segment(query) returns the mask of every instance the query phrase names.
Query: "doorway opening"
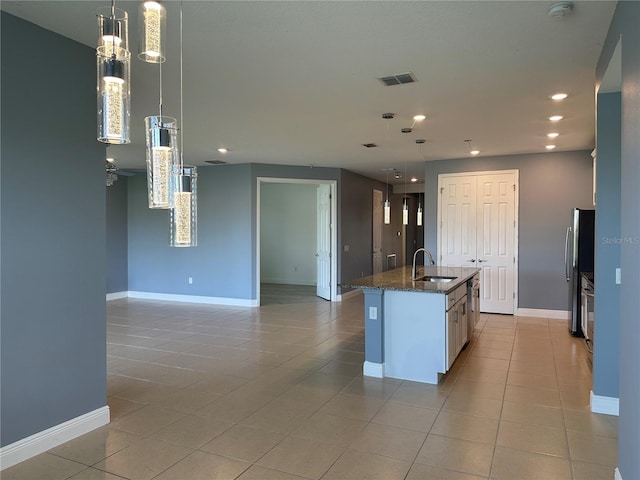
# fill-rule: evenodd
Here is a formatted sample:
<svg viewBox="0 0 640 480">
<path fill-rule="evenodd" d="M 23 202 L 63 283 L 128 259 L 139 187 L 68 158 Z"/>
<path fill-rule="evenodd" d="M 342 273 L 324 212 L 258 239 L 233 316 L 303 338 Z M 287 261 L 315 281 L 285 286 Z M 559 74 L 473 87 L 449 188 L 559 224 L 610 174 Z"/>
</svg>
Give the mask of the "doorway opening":
<svg viewBox="0 0 640 480">
<path fill-rule="evenodd" d="M 336 181 L 258 177 L 257 181 L 256 238 L 256 296 L 259 305 L 282 303 L 310 303 L 337 300 L 337 239 L 335 220 L 337 216 Z"/>
</svg>

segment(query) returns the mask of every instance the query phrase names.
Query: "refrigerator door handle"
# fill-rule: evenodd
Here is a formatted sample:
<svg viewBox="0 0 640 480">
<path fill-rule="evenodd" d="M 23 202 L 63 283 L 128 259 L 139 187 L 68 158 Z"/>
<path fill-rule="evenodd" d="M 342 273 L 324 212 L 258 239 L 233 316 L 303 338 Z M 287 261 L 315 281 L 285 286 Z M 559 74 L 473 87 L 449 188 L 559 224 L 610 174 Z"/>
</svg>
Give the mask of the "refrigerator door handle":
<svg viewBox="0 0 640 480">
<path fill-rule="evenodd" d="M 571 226 L 567 227 L 565 242 L 565 249 L 564 253 L 565 263 L 565 270 L 566 282 L 570 281 L 570 267 L 568 262 L 569 260 L 569 242 L 571 234 L 572 228 Z"/>
</svg>

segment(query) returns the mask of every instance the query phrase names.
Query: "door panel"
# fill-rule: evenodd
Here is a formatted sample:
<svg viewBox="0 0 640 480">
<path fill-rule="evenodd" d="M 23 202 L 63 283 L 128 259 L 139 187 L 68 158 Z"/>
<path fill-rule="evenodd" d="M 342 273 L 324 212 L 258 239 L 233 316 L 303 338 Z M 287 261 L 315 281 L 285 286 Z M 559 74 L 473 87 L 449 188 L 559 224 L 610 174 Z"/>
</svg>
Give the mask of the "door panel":
<svg viewBox="0 0 640 480">
<path fill-rule="evenodd" d="M 440 265 L 447 266 L 475 266 L 476 238 L 476 214 L 475 210 L 476 184 L 474 178 L 448 177 L 441 182 L 440 198 L 442 215 L 441 219 L 440 238 L 441 246 Z"/>
<path fill-rule="evenodd" d="M 331 299 L 331 202 L 330 197 L 331 185 L 320 184 L 317 190 L 317 252 L 316 256 L 317 262 L 317 296 L 329 300 Z"/>
<path fill-rule="evenodd" d="M 477 176 L 477 180 L 481 194 L 478 198 L 478 211 L 479 219 L 478 224 L 482 226 L 482 232 L 478 232 L 478 261 L 483 269 L 490 269 L 483 277 L 485 281 L 482 287 L 486 292 L 482 295 L 481 311 L 497 313 L 514 313 L 514 304 L 515 242 L 515 179 L 512 173 Z"/>
</svg>

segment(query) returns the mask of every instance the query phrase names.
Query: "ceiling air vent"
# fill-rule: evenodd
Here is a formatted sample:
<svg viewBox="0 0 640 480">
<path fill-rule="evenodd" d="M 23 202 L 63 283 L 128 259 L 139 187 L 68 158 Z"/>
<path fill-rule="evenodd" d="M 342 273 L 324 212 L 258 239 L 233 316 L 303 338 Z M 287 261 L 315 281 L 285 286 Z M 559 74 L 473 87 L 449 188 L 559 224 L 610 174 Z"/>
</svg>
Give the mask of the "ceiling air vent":
<svg viewBox="0 0 640 480">
<path fill-rule="evenodd" d="M 205 163 L 208 163 L 214 165 L 223 165 L 229 163 L 221 160 L 205 160 Z"/>
<path fill-rule="evenodd" d="M 412 72 L 406 72 L 408 73 L 403 73 L 385 77 L 379 78 L 380 81 L 386 86 L 390 86 L 411 83 L 415 82 L 416 80 Z"/>
<path fill-rule="evenodd" d="M 362 144 L 362 146 L 368 148 L 374 148 L 378 146 L 377 144 L 373 143 L 366 143 Z"/>
</svg>

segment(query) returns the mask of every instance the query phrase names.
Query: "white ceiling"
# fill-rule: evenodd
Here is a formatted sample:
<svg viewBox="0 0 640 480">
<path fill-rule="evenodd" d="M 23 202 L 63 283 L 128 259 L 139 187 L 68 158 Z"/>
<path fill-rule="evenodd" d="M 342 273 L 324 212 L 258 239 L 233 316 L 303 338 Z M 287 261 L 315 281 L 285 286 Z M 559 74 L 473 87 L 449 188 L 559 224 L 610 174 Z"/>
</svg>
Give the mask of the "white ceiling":
<svg viewBox="0 0 640 480">
<path fill-rule="evenodd" d="M 594 148 L 594 99 L 595 67 L 616 4 L 611 1 L 576 1 L 572 14 L 558 20 L 547 15 L 548 1 L 396 1 L 185 1 L 183 7 L 184 29 L 184 125 L 185 163 L 200 165 L 206 160 L 342 167 L 377 179 L 385 179 L 384 168 L 408 169 L 409 176 L 419 173 L 421 161 L 468 157 L 467 139 L 486 156 L 544 152 L 549 131 L 559 131 L 556 151 Z M 1 9 L 90 46 L 96 45 L 96 9 L 110 2 L 80 1 L 2 1 Z M 132 144 L 109 148 L 120 167 L 144 167 L 143 118 L 158 112 L 158 66 L 132 60 Z M 167 0 L 169 57 L 163 65 L 165 114 L 179 118 L 179 2 Z M 138 2 L 119 2 L 115 6 L 129 11 L 130 44 L 135 58 Z M 414 84 L 385 87 L 376 78 L 411 71 L 418 80 Z M 401 134 L 399 129 L 410 126 L 416 113 L 429 115 L 411 134 Z M 548 95 L 562 90 L 570 95 L 564 102 L 554 102 Z M 558 125 L 551 125 L 547 118 L 554 113 L 566 116 Z M 397 115 L 389 122 L 380 116 L 387 111 Z M 222 145 L 231 151 L 223 156 L 216 151 Z M 377 143 L 379 148 L 366 149 L 361 143 Z M 421 150 L 414 140 L 426 138 Z"/>
</svg>

